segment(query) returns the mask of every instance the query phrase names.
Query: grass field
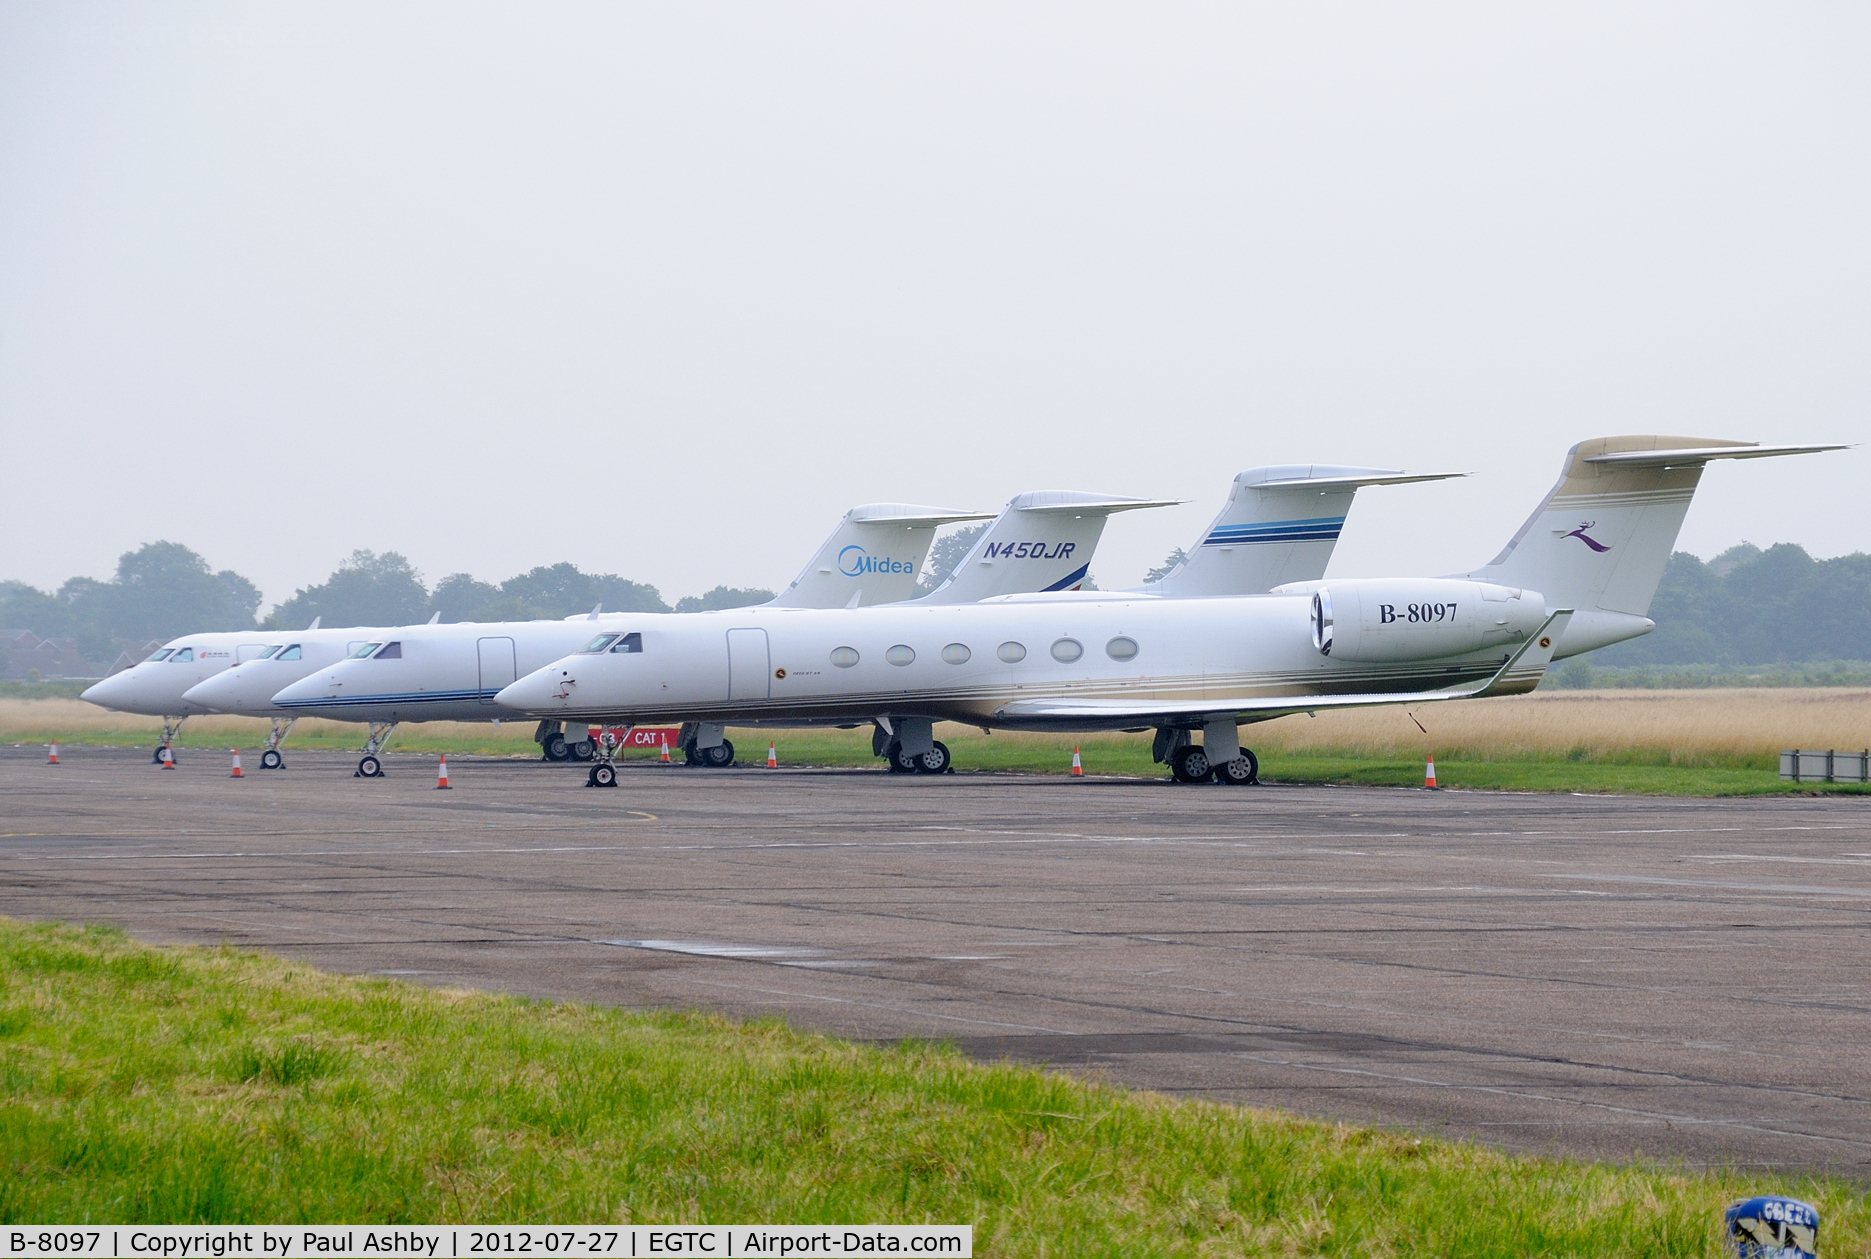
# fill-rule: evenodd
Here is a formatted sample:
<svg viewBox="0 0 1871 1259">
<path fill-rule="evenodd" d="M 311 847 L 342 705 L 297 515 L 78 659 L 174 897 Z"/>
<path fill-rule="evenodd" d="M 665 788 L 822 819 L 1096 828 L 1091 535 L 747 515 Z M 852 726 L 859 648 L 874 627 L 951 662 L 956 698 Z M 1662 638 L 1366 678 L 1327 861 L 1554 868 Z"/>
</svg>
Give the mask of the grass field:
<svg viewBox="0 0 1871 1259">
<path fill-rule="evenodd" d="M 1434 752 L 1440 781 L 1444 786 L 1541 791 L 1606 791 L 1663 794 L 1735 794 L 1865 790 L 1851 787 L 1783 784 L 1777 777 L 1778 751 L 1786 747 L 1861 749 L 1871 744 L 1871 690 L 1778 688 L 1753 690 L 1575 691 L 1422 707 L 1414 712 L 1426 735 L 1400 707 L 1293 717 L 1243 729 L 1243 740 L 1261 756 L 1263 777 L 1271 781 L 1327 782 L 1401 786 L 1421 784 L 1425 754 Z M 1150 735 L 1057 736 L 983 732 L 947 725 L 939 731 L 961 768 L 1065 773 L 1076 745 L 1090 773 L 1162 776 L 1166 771 L 1150 760 Z M 74 699 L 0 699 L 0 742 L 150 746 L 161 724 L 155 719 L 111 713 Z M 432 723 L 398 728 L 391 750 L 537 756 L 530 722 L 508 723 Z M 742 760 L 762 760 L 768 739 L 776 741 L 783 764 L 874 765 L 867 730 L 731 731 Z M 178 747 L 257 748 L 267 729 L 261 720 L 195 717 L 186 725 Z M 307 720 L 293 731 L 290 748 L 355 749 L 362 743 L 362 727 L 353 724 Z"/>
<path fill-rule="evenodd" d="M 978 1255 L 1155 1255 L 1716 1256 L 1722 1206 L 1754 1192 L 1791 1192 L 1821 1207 L 1823 1254 L 1864 1254 L 1871 1245 L 1871 1200 L 1843 1182 L 1510 1158 L 1483 1148 L 1107 1088 L 1017 1066 L 977 1066 L 939 1045 L 873 1047 L 699 1015 L 630 1013 L 339 976 L 236 951 L 145 947 L 113 931 L 0 921 L 1 1216 L 7 1222 L 933 1222 L 974 1224 Z"/>
</svg>

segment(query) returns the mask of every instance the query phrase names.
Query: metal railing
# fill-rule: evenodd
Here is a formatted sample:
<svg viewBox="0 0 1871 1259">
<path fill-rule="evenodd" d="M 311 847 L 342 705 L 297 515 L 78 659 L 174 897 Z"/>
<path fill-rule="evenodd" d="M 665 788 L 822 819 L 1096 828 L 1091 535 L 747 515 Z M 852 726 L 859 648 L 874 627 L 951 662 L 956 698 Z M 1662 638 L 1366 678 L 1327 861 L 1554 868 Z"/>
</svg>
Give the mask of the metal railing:
<svg viewBox="0 0 1871 1259">
<path fill-rule="evenodd" d="M 1871 782 L 1871 750 L 1850 752 L 1803 750 L 1783 750 L 1780 754 L 1780 779 L 1798 782 Z"/>
</svg>

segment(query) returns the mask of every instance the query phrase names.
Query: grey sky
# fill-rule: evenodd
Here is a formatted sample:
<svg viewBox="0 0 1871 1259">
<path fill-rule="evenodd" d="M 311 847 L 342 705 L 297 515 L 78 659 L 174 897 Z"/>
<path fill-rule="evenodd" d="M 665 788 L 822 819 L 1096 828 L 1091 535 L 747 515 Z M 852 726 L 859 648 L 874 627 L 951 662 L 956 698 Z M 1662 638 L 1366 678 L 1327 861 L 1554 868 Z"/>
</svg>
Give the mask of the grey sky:
<svg viewBox="0 0 1871 1259">
<path fill-rule="evenodd" d="M 783 584 L 849 504 L 882 499 L 991 510 L 1026 488 L 1070 488 L 1194 501 L 1115 519 L 1093 569 L 1105 585 L 1128 584 L 1206 524 L 1234 472 L 1260 463 L 1322 461 L 1473 471 L 1470 481 L 1365 492 L 1341 544 L 1334 572 L 1447 571 L 1485 562 L 1548 486 L 1573 440 L 1635 430 L 1784 442 L 1871 437 L 1871 10 L 1861 5 L 856 6 L 11 5 L 0 8 L 0 504 L 8 543 L 0 573 L 50 587 L 74 573 L 109 575 L 119 551 L 158 537 L 187 543 L 282 600 L 359 546 L 404 551 L 431 580 L 461 569 L 491 580 L 558 559 L 655 583 L 671 598 L 716 584 Z M 1681 544 L 1706 556 L 1740 540 L 1800 542 L 1820 556 L 1871 548 L 1863 451 L 1710 470 Z"/>
</svg>

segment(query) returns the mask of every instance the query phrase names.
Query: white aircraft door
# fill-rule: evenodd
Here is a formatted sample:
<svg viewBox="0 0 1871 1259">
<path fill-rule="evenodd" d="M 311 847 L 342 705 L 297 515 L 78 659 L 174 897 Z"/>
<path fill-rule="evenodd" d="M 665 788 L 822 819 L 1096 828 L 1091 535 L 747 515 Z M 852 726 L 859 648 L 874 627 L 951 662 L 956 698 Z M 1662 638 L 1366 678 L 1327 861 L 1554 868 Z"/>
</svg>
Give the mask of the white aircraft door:
<svg viewBox="0 0 1871 1259">
<path fill-rule="evenodd" d="M 728 699 L 733 700 L 764 700 L 770 697 L 769 647 L 766 630 L 757 628 L 728 630 L 727 634 L 729 665 Z"/>
<path fill-rule="evenodd" d="M 509 637 L 489 637 L 478 639 L 480 692 L 479 703 L 492 706 L 497 692 L 515 681 L 517 676 L 515 648 L 514 640 Z"/>
</svg>

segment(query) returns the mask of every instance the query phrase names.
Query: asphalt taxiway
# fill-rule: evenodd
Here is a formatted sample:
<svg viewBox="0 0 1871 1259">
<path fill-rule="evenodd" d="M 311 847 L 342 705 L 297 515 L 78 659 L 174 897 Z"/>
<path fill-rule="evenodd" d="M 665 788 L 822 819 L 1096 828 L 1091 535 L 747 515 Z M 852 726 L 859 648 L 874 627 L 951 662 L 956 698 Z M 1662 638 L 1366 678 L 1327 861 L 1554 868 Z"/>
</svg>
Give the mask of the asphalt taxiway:
<svg viewBox="0 0 1871 1259">
<path fill-rule="evenodd" d="M 978 1057 L 1039 1061 L 1134 1086 L 1580 1156 L 1816 1169 L 1871 1179 L 1871 800 L 1859 798 L 1681 799 L 1291 787 L 1179 787 L 1154 781 L 626 765 L 616 790 L 585 789 L 583 768 L 510 760 L 450 760 L 452 791 L 435 791 L 433 758 L 390 754 L 384 780 L 352 779 L 353 757 L 291 751 L 287 770 L 229 779 L 224 754 L 186 750 L 176 771 L 153 768 L 145 751 L 65 747 L 58 767 L 30 747 L 0 749 L 0 914 L 117 924 L 146 940 L 255 947 L 337 970 L 637 1007 L 702 1007 L 864 1038 L 945 1037 Z"/>
</svg>

